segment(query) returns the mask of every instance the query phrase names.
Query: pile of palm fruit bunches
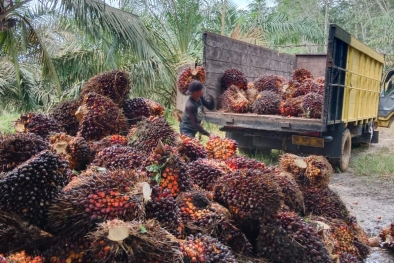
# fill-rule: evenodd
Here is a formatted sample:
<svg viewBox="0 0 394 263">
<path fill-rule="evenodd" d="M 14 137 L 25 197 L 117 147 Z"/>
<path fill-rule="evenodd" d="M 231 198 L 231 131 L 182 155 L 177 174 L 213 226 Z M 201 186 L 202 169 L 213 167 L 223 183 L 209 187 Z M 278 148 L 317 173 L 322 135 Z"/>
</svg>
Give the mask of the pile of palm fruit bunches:
<svg viewBox="0 0 394 263">
<path fill-rule="evenodd" d="M 24 114 L 15 122 L 15 134 L 0 135 L 0 263 L 17 263 L 49 262 L 58 263 L 90 262 L 113 263 L 134 262 L 149 263 L 198 262 L 202 263 L 225 262 L 314 262 L 362 262 L 369 253 L 368 238 L 336 193 L 328 188 L 329 176 L 334 170 L 324 158 L 317 156 L 301 157 L 289 154 L 281 155 L 280 165 L 269 167 L 258 161 L 237 155 L 237 143 L 231 139 L 212 138 L 204 146 L 200 141 L 176 133 L 164 117 L 161 105 L 143 98 L 126 99 L 130 89 L 129 76 L 124 72 L 115 70 L 100 74 L 88 80 L 81 91 L 79 99 L 62 102 L 48 114 L 30 113 Z M 392 247 L 393 226 L 381 234 L 382 245 Z"/>
<path fill-rule="evenodd" d="M 314 78 L 311 72 L 303 68 L 298 69 L 293 71 L 291 78 L 287 80 L 281 76 L 273 75 L 264 75 L 258 78 L 253 82 L 248 83 L 245 75 L 236 68 L 226 69 L 222 77 L 222 94 L 219 99 L 218 105 L 217 109 L 224 112 L 241 113 L 253 113 L 261 115 L 280 115 L 290 117 L 321 118 L 325 77 Z M 187 89 L 187 85 L 193 78 L 203 82 L 205 81 L 205 71 L 203 67 L 196 67 L 193 71 L 189 67 L 183 71 L 178 80 L 178 88 L 180 92 L 184 94 Z"/>
</svg>

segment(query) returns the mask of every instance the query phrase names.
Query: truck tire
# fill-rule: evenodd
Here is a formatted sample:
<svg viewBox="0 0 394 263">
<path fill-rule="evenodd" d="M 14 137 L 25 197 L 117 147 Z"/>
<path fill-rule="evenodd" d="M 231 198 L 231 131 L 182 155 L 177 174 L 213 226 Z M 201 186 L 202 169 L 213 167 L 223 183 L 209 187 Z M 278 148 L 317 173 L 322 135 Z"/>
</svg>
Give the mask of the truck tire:
<svg viewBox="0 0 394 263">
<path fill-rule="evenodd" d="M 342 172 L 346 171 L 349 165 L 351 156 L 352 140 L 351 134 L 349 130 L 350 129 L 345 129 L 342 135 L 341 151 L 341 155 L 340 158 L 330 158 L 330 162 L 335 166 L 339 168 Z"/>
</svg>

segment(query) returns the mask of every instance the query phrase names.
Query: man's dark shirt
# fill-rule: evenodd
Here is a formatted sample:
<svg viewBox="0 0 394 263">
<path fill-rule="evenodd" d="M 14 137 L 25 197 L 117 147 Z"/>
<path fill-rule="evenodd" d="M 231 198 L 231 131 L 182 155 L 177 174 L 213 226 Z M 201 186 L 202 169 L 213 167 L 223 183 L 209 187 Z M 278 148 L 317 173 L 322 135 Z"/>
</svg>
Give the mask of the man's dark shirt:
<svg viewBox="0 0 394 263">
<path fill-rule="evenodd" d="M 201 126 L 201 122 L 204 114 L 203 107 L 204 106 L 210 110 L 214 110 L 214 103 L 213 99 L 208 101 L 202 96 L 199 101 L 196 101 L 190 96 L 186 103 L 185 107 L 185 111 L 182 118 L 180 125 L 180 131 L 188 131 L 194 133 L 199 132 L 202 134 L 209 136 L 209 132 L 208 132 Z"/>
</svg>

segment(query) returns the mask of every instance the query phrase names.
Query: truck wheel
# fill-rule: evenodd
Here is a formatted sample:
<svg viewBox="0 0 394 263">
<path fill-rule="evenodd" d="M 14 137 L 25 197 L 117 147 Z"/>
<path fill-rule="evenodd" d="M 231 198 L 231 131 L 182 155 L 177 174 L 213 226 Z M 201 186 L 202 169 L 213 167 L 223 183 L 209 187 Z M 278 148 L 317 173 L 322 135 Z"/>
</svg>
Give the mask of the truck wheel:
<svg viewBox="0 0 394 263">
<path fill-rule="evenodd" d="M 333 165 L 339 168 L 342 172 L 346 171 L 349 165 L 351 156 L 351 148 L 352 144 L 351 139 L 352 141 L 351 134 L 349 130 L 350 129 L 345 129 L 342 136 L 341 153 L 341 157 L 339 158 L 331 158 L 330 161 Z"/>
</svg>

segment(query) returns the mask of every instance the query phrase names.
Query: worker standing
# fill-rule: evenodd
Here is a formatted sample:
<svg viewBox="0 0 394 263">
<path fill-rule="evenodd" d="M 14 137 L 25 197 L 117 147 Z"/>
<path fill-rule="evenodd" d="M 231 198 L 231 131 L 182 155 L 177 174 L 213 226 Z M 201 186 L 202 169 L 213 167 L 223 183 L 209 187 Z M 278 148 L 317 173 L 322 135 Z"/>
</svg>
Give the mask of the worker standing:
<svg viewBox="0 0 394 263">
<path fill-rule="evenodd" d="M 194 138 L 197 132 L 198 132 L 211 138 L 216 136 L 211 134 L 202 127 L 201 123 L 204 113 L 204 105 L 207 109 L 212 110 L 214 109 L 214 101 L 211 95 L 209 99 L 207 99 L 202 95 L 204 95 L 203 84 L 198 81 L 194 80 L 188 85 L 188 89 L 185 94 L 190 96 L 186 103 L 184 113 L 180 125 L 180 132 L 190 137 Z"/>
</svg>

